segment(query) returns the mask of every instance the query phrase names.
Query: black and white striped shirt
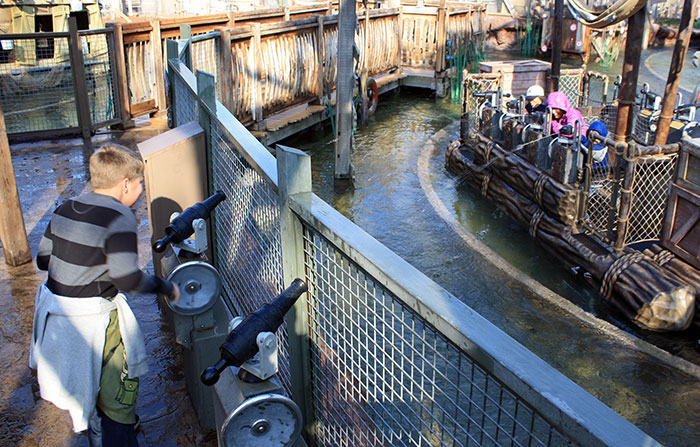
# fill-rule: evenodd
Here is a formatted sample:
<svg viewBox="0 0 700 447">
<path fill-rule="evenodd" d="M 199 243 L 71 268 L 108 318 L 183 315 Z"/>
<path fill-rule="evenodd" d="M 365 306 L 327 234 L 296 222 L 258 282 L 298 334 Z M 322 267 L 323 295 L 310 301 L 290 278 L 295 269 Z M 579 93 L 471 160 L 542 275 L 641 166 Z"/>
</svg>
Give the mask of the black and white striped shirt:
<svg viewBox="0 0 700 447">
<path fill-rule="evenodd" d="M 137 242 L 137 220 L 132 211 L 113 197 L 95 193 L 87 193 L 65 202 L 56 209 L 41 241 L 36 261 L 38 268 L 49 272 L 47 286 L 54 294 L 71 297 L 114 297 L 119 291 L 137 293 L 166 292 L 170 287 L 170 283 L 154 276 L 143 273 L 138 267 Z"/>
</svg>

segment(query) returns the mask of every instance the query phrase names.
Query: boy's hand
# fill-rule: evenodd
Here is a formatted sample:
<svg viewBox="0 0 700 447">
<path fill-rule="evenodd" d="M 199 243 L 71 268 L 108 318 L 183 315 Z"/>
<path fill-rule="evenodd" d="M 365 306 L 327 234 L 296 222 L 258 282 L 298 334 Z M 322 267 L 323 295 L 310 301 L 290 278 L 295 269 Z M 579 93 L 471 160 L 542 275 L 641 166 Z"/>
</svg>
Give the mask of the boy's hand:
<svg viewBox="0 0 700 447">
<path fill-rule="evenodd" d="M 172 294 L 168 295 L 168 299 L 169 299 L 171 303 L 176 303 L 179 301 L 180 295 L 179 286 L 178 288 L 177 284 L 171 282 L 173 289 Z"/>
</svg>

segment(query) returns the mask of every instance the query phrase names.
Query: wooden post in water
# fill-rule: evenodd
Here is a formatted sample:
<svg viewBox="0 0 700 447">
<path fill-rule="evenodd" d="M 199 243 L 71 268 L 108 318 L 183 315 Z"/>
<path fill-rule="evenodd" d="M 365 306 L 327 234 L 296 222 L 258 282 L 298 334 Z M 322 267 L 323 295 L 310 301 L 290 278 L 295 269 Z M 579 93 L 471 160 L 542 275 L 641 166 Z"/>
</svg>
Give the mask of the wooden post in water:
<svg viewBox="0 0 700 447">
<path fill-rule="evenodd" d="M 353 64 L 353 46 L 356 17 L 355 0 L 341 0 L 338 18 L 338 44 L 336 90 L 336 124 L 335 160 L 334 177 L 339 180 L 352 180 L 352 165 L 350 157 L 352 146 L 353 109 L 352 99 L 354 83 Z"/>
<path fill-rule="evenodd" d="M 563 12 L 563 0 L 555 0 L 555 7 L 554 11 L 551 48 L 552 53 L 551 60 L 551 69 L 549 83 L 549 92 L 553 92 L 559 90 L 559 83 L 561 62 L 562 40 Z"/>
<path fill-rule="evenodd" d="M 17 266 L 31 261 L 31 255 L 20 203 L 11 157 L 9 144 L 6 131 L 4 116 L 0 107 L 0 171 L 2 175 L 0 175 L 0 238 L 6 263 L 12 266 Z"/>
<path fill-rule="evenodd" d="M 618 98 L 618 108 L 615 132 L 615 140 L 622 142 L 626 142 L 631 133 L 634 115 L 630 112 L 635 103 L 636 89 L 641 58 L 641 45 L 637 44 L 641 41 L 644 31 L 644 22 L 646 14 L 646 5 L 640 10 L 630 17 L 627 31 L 626 42 L 631 44 L 626 44 L 625 49 L 621 83 Z M 609 162 L 612 166 L 616 164 L 615 156 L 614 152 L 609 152 Z"/>
<path fill-rule="evenodd" d="M 219 54 L 220 58 L 218 66 L 219 68 L 219 79 L 221 87 L 222 104 L 233 114 L 235 111 L 232 57 L 231 30 L 226 27 L 216 29 L 220 32 L 220 37 Z"/>
<path fill-rule="evenodd" d="M 697 0 L 684 0 L 684 3 L 677 36 L 669 70 L 666 87 L 665 86 L 664 97 L 654 142 L 655 145 L 664 145 L 667 140 L 670 125 L 673 115 L 680 80 L 692 33 L 693 24 L 695 20 Z"/>
</svg>

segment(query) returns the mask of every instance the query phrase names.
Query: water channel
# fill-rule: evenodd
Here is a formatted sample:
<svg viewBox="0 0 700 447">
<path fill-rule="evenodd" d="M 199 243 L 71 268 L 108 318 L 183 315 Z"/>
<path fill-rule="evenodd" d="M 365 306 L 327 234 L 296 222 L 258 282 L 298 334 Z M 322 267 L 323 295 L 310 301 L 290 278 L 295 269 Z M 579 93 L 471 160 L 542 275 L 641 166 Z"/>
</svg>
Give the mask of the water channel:
<svg viewBox="0 0 700 447">
<path fill-rule="evenodd" d="M 379 107 L 368 125 L 357 129 L 352 157 L 355 173 L 354 189 L 342 192 L 333 189 L 333 144 L 330 126 L 315 129 L 288 139 L 283 144 L 304 150 L 312 156 L 313 188 L 317 194 L 358 225 L 533 352 L 628 420 L 665 445 L 694 446 L 700 444 L 700 390 L 697 376 L 682 371 L 635 347 L 636 336 L 700 366 L 697 339 L 688 334 L 661 335 L 641 331 L 620 318 L 583 279 L 555 260 L 520 227 L 444 167 L 445 148 L 457 135 L 460 105 L 436 98 L 430 91 L 404 89 L 381 96 Z M 474 247 L 459 236 L 452 224 L 435 210 L 443 204 L 455 222 L 517 268 L 582 309 L 622 329 L 624 336 L 605 329 L 605 325 L 591 324 L 553 304 L 497 268 Z M 646 66 L 640 71 L 640 83 L 649 82 L 659 92 L 665 84 L 653 72 L 664 73 L 670 50 L 644 52 Z M 692 73 L 683 83 L 686 99 L 696 83 Z M 425 150 L 429 138 L 439 132 L 443 137 L 436 141 L 434 152 Z M 432 202 L 427 190 L 434 192 Z"/>
</svg>

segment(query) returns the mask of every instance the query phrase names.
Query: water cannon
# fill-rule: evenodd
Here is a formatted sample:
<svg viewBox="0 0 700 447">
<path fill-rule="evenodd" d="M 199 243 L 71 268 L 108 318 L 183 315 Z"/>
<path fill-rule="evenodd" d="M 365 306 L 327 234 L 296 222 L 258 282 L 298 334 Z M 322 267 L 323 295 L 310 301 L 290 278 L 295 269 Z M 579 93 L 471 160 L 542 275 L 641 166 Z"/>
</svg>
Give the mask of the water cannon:
<svg viewBox="0 0 700 447">
<path fill-rule="evenodd" d="M 189 207 L 181 213 L 175 213 L 171 216 L 170 223 L 165 229 L 166 236 L 153 244 L 153 250 L 158 253 L 163 252 L 168 244 L 179 244 L 185 242 L 194 232 L 199 245 L 190 244 L 183 248 L 196 253 L 201 253 L 206 250 L 206 225 L 204 220 L 208 218 L 217 205 L 227 198 L 222 191 L 218 191 L 202 202 L 196 204 Z"/>
<path fill-rule="evenodd" d="M 258 352 L 268 351 L 274 357 L 273 366 L 275 371 L 271 371 L 262 364 L 262 370 L 249 367 L 240 369 L 243 371 L 248 371 L 263 381 L 276 372 L 276 341 L 274 333 L 282 323 L 285 314 L 289 311 L 301 294 L 308 290 L 306 283 L 300 279 L 295 279 L 290 286 L 271 302 L 264 305 L 241 321 L 232 329 L 219 349 L 221 354 L 220 360 L 213 366 L 206 368 L 201 375 L 201 382 L 209 386 L 214 385 L 219 379 L 220 375 L 228 366 L 241 367 Z M 261 361 L 262 360 L 267 356 L 261 355 Z"/>
</svg>

